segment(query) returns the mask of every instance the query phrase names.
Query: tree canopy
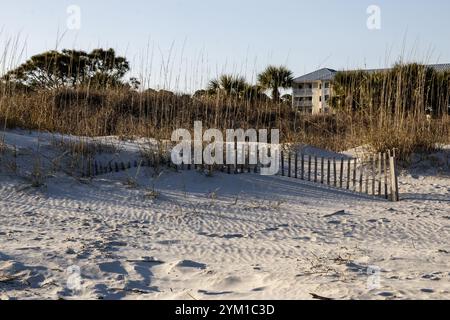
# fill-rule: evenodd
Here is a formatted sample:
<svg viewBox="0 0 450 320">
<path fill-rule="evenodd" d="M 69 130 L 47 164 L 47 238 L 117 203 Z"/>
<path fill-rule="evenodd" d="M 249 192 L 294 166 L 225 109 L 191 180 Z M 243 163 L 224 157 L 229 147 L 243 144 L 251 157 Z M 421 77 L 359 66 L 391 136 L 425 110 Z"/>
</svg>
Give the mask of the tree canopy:
<svg viewBox="0 0 450 320">
<path fill-rule="evenodd" d="M 33 89 L 54 89 L 62 87 L 73 87 L 82 85 L 104 87 L 116 86 L 125 84 L 123 78 L 130 69 L 129 63 L 125 57 L 116 56 L 114 49 L 96 49 L 89 53 L 75 50 L 49 51 L 35 55 L 15 69 L 8 72 L 3 78 L 4 81 L 14 82 L 22 84 Z M 136 87 L 136 81 L 132 81 L 132 85 Z"/>
<path fill-rule="evenodd" d="M 222 93 L 228 96 L 233 95 L 241 95 L 248 86 L 247 82 L 246 82 L 245 78 L 239 76 L 227 75 L 223 75 L 218 78 L 211 80 L 207 88 L 209 93 Z"/>
<path fill-rule="evenodd" d="M 272 95 L 272 99 L 277 102 L 281 101 L 280 100 L 280 95 L 279 88 L 287 89 L 291 87 L 293 79 L 293 74 L 290 70 L 283 66 L 268 66 L 265 71 L 258 75 L 258 84 L 263 88 L 267 90 L 271 90 Z"/>
<path fill-rule="evenodd" d="M 266 100 L 268 97 L 263 93 L 264 89 L 257 85 L 253 85 L 247 82 L 245 78 L 240 76 L 232 75 L 228 74 L 224 74 L 210 81 L 206 89 L 202 90 L 199 90 L 194 93 L 194 97 L 197 98 L 209 96 L 236 97 L 240 99 L 255 101 L 256 100 Z"/>
</svg>

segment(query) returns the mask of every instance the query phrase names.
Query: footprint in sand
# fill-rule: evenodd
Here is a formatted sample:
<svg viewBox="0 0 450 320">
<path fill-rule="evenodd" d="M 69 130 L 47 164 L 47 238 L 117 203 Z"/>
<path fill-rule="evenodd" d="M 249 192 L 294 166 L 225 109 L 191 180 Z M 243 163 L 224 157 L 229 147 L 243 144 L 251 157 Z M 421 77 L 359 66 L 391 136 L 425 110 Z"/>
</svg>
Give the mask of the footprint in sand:
<svg viewBox="0 0 450 320">
<path fill-rule="evenodd" d="M 216 292 L 204 290 L 198 290 L 198 294 L 199 293 L 209 296 L 212 296 L 227 295 L 234 293 L 235 292 L 229 291 Z"/>
<path fill-rule="evenodd" d="M 242 238 L 245 236 L 241 234 L 227 234 L 222 237 L 225 239 L 231 239 Z"/>
<path fill-rule="evenodd" d="M 196 262 L 191 260 L 184 260 L 179 262 L 174 266 L 180 268 L 185 268 L 196 269 L 205 270 L 207 267 L 207 265 L 203 263 Z"/>
<path fill-rule="evenodd" d="M 110 262 L 100 263 L 98 266 L 101 271 L 107 273 L 111 273 L 123 275 L 128 275 L 128 273 L 119 261 L 112 261 L 114 262 Z"/>
<path fill-rule="evenodd" d="M 390 292 L 380 292 L 378 295 L 382 297 L 388 298 L 390 297 L 394 297 L 395 295 L 394 293 Z"/>
<path fill-rule="evenodd" d="M 341 223 L 341 221 L 336 220 L 332 220 L 327 222 L 329 223 L 327 224 L 340 225 Z"/>
<path fill-rule="evenodd" d="M 158 241 L 157 243 L 161 245 L 170 245 L 168 246 L 173 245 L 179 244 L 182 242 L 179 240 L 166 240 L 162 241 Z"/>
<path fill-rule="evenodd" d="M 441 277 L 439 277 L 443 274 L 440 272 L 436 272 L 434 273 L 426 274 L 422 276 L 422 280 L 423 279 L 434 281 L 440 281 L 441 279 Z"/>
<path fill-rule="evenodd" d="M 431 294 L 435 292 L 433 289 L 425 288 L 424 288 L 420 290 L 422 291 L 420 292 Z"/>
</svg>

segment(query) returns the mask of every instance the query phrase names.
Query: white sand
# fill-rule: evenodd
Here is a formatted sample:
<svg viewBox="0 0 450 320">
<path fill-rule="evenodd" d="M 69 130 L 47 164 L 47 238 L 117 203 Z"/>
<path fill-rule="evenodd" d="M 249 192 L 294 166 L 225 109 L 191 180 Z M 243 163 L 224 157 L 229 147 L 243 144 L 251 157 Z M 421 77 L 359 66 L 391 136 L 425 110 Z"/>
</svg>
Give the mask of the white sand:
<svg viewBox="0 0 450 320">
<path fill-rule="evenodd" d="M 311 293 L 334 299 L 450 299 L 450 182 L 444 158 L 436 163 L 415 166 L 415 172 L 401 175 L 400 184 L 403 200 L 396 204 L 282 177 L 264 177 L 254 174 L 232 175 L 217 173 L 212 177 L 193 171 L 179 173 L 167 170 L 156 180 L 149 168 L 144 168 L 136 175 L 136 169 L 99 177 L 90 182 L 82 182 L 61 172 L 49 175 L 40 188 L 31 188 L 29 179 L 37 136 L 18 131 L 6 132 L 5 140 L 9 147 L 16 145 L 18 149 L 18 174 L 13 174 L 5 169 L 11 159 L 4 156 L 1 164 L 0 183 L 0 298 L 39 299 L 258 299 L 312 299 Z M 52 157 L 58 154 L 47 135 L 41 136 L 39 153 Z M 135 157 L 137 150 L 129 147 L 115 156 Z M 125 183 L 130 178 L 135 178 L 136 184 Z"/>
</svg>

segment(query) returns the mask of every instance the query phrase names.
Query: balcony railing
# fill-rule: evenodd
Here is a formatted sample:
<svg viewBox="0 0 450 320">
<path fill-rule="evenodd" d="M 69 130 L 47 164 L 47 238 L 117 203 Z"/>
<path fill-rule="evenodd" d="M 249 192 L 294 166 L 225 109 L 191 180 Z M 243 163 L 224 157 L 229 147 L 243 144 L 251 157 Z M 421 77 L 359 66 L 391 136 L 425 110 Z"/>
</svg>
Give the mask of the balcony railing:
<svg viewBox="0 0 450 320">
<path fill-rule="evenodd" d="M 294 107 L 298 107 L 296 108 L 303 107 L 301 108 L 308 107 L 312 107 L 313 105 L 312 101 L 297 101 L 295 102 L 294 103 Z"/>
<path fill-rule="evenodd" d="M 313 94 L 313 90 L 311 89 L 294 89 L 293 93 L 295 97 L 296 96 L 312 96 Z"/>
</svg>

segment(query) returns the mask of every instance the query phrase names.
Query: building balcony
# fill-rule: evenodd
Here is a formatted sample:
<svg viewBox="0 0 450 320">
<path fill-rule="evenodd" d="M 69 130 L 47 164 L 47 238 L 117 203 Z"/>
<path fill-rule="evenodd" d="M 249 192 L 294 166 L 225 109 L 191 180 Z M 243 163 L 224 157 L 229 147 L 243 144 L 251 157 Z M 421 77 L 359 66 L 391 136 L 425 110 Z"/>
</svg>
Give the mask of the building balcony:
<svg viewBox="0 0 450 320">
<path fill-rule="evenodd" d="M 295 101 L 294 103 L 294 107 L 299 108 L 311 108 L 313 105 L 312 101 Z"/>
<path fill-rule="evenodd" d="M 293 91 L 293 95 L 296 96 L 305 97 L 314 95 L 313 94 L 313 89 L 294 89 Z"/>
</svg>

